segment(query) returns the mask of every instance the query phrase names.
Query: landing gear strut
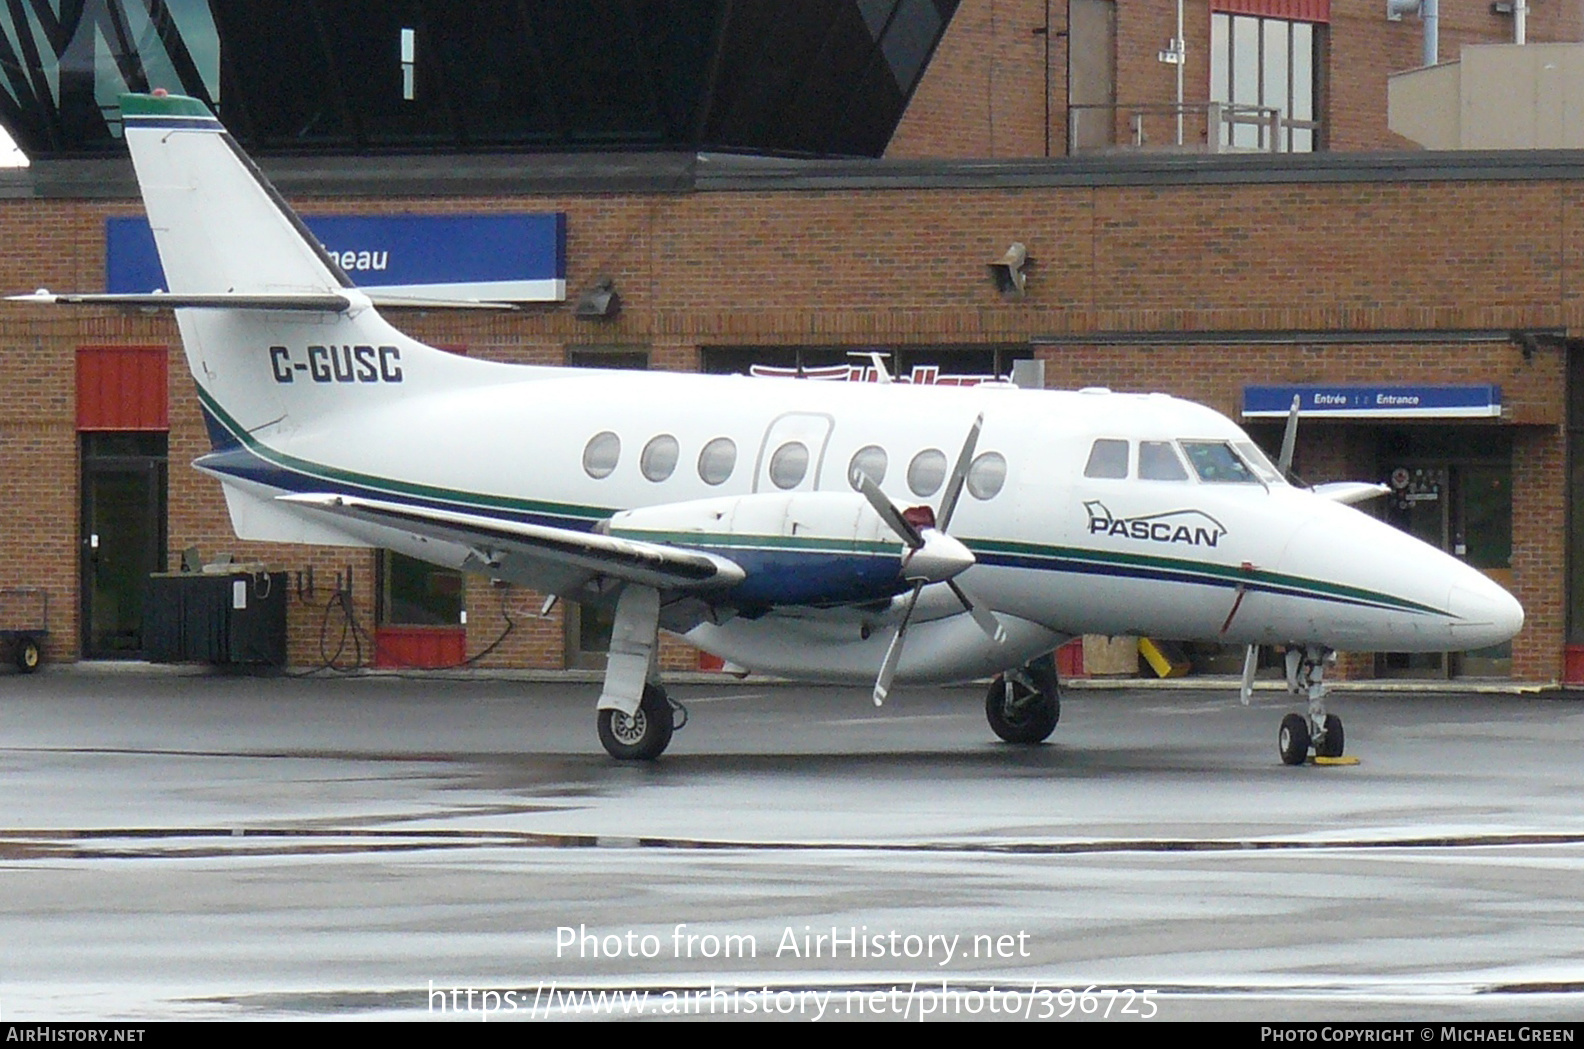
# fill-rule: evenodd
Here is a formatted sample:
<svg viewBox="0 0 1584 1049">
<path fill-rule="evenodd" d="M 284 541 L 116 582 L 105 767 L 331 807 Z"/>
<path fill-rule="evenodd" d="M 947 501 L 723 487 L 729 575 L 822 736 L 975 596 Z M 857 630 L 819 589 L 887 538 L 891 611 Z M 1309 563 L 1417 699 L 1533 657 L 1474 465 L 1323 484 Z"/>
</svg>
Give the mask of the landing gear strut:
<svg viewBox="0 0 1584 1049">
<path fill-rule="evenodd" d="M 671 702 L 659 681 L 656 658 L 660 599 L 657 589 L 627 584 L 617 599 L 603 687 L 597 710 L 597 728 L 600 741 L 610 755 L 619 760 L 654 760 L 666 749 L 677 726 L 674 713 L 682 708 Z"/>
<path fill-rule="evenodd" d="M 1279 751 L 1283 762 L 1288 765 L 1298 765 L 1307 761 L 1311 745 L 1317 758 L 1340 758 L 1344 751 L 1344 734 L 1341 719 L 1325 711 L 1326 685 L 1324 681 L 1325 668 L 1335 662 L 1335 652 L 1322 646 L 1292 646 L 1286 653 L 1285 662 L 1288 691 L 1295 694 L 1307 694 L 1310 703 L 1307 715 L 1289 714 L 1283 720 L 1278 739 Z"/>
<path fill-rule="evenodd" d="M 598 714 L 598 733 L 601 743 L 612 757 L 622 760 L 654 760 L 665 750 L 672 737 L 674 729 L 673 707 L 662 687 L 647 683 L 638 709 L 630 716 L 616 709 L 599 709 Z"/>
<path fill-rule="evenodd" d="M 1043 742 L 1054 730 L 1060 718 L 1059 686 L 1053 659 L 1047 656 L 1024 667 L 1011 670 L 992 679 L 986 698 L 986 715 L 991 728 L 999 738 L 1009 743 L 1032 744 Z"/>
</svg>

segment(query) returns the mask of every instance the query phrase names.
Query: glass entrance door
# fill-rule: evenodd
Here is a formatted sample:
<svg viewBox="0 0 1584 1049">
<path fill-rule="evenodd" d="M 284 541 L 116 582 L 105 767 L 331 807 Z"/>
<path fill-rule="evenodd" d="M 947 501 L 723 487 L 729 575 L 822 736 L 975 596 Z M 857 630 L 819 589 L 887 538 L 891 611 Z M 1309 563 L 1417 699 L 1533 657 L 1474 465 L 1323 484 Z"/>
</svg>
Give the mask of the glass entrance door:
<svg viewBox="0 0 1584 1049">
<path fill-rule="evenodd" d="M 1385 498 L 1384 518 L 1392 524 L 1472 565 L 1505 587 L 1511 584 L 1512 491 L 1510 461 L 1401 461 L 1388 471 L 1392 493 Z M 1511 673 L 1511 644 L 1504 644 L 1466 653 L 1382 653 L 1378 658 L 1378 673 L 1390 677 L 1506 677 Z"/>
<path fill-rule="evenodd" d="M 1512 583 L 1512 480 L 1510 464 L 1466 464 L 1455 469 L 1454 499 L 1449 509 L 1452 553 L 1511 591 Z M 1485 677 L 1510 677 L 1512 669 L 1512 647 L 1510 641 L 1488 648 L 1450 655 L 1452 676 Z"/>
<path fill-rule="evenodd" d="M 1400 464 L 1392 468 L 1389 479 L 1392 491 L 1386 498 L 1385 518 L 1392 525 L 1439 549 L 1448 550 L 1449 535 L 1450 469 L 1445 462 L 1427 464 Z M 1430 653 L 1383 653 L 1378 658 L 1378 673 L 1388 677 L 1447 678 L 1450 667 L 1445 653 Z"/>
<path fill-rule="evenodd" d="M 134 659 L 142 657 L 143 595 L 149 574 L 166 569 L 166 435 L 162 433 L 86 433 L 82 435 L 81 534 L 81 596 L 82 652 L 85 659 Z"/>
</svg>

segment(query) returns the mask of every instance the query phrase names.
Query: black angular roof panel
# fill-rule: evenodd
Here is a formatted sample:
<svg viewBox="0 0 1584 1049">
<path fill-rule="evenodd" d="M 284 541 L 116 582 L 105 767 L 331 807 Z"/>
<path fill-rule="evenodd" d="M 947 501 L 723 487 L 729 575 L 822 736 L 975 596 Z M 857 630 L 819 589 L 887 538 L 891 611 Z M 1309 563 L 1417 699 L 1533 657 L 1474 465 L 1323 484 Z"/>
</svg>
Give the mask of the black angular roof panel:
<svg viewBox="0 0 1584 1049">
<path fill-rule="evenodd" d="M 162 87 L 209 101 L 244 147 L 261 155 L 658 149 L 826 156 L 880 156 L 957 7 L 956 0 L 455 0 L 11 0 L 0 5 L 0 121 L 31 158 L 93 155 L 119 149 L 118 94 Z"/>
</svg>

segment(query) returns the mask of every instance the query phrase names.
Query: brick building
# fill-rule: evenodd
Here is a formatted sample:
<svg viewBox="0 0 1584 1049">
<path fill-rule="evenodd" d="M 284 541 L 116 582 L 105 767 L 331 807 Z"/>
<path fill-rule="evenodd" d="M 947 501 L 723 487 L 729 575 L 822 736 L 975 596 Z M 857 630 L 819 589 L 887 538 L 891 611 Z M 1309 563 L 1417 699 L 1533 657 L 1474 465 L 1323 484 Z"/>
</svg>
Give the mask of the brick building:
<svg viewBox="0 0 1584 1049">
<path fill-rule="evenodd" d="M 1385 128 L 1385 75 L 1420 62 L 1421 22 L 1358 0 L 1188 0 L 1184 5 L 1182 106 L 1176 105 L 1175 2 L 966 0 L 921 4 L 810 4 L 859 34 L 890 79 L 876 114 L 841 116 L 870 90 L 790 93 L 749 120 L 745 91 L 705 104 L 680 140 L 584 149 L 568 113 L 545 139 L 483 142 L 438 121 L 421 143 L 354 106 L 342 132 L 286 144 L 232 57 L 206 82 L 201 59 L 168 62 L 184 91 L 213 86 L 221 113 L 290 201 L 306 215 L 564 215 L 567 298 L 506 314 L 397 311 L 392 321 L 415 336 L 462 353 L 506 361 L 737 371 L 753 363 L 817 365 L 844 362 L 848 350 L 886 350 L 898 369 L 1003 374 L 1015 357 L 1041 358 L 1048 385 L 1167 391 L 1241 417 L 1256 386 L 1499 389 L 1480 418 L 1322 417 L 1302 429 L 1296 467 L 1307 480 L 1407 478 L 1377 510 L 1503 579 L 1526 606 L 1526 627 L 1510 649 L 1450 658 L 1352 654 L 1352 675 L 1497 675 L 1539 682 L 1562 678 L 1570 629 L 1584 631 L 1569 512 L 1584 486 L 1568 473 L 1580 378 L 1573 337 L 1584 329 L 1584 258 L 1573 205 L 1584 195 L 1584 168 L 1574 153 L 1442 154 L 1411 152 Z M 559 606 L 540 619 L 541 596 L 418 568 L 378 552 L 246 544 L 233 538 L 219 486 L 185 465 L 209 447 L 172 323 L 163 316 L 0 310 L 0 360 L 4 361 L 0 586 L 43 586 L 50 594 L 49 660 L 139 652 L 136 594 L 100 567 L 112 531 L 165 570 L 190 547 L 288 571 L 291 663 L 381 657 L 387 662 L 557 668 L 599 658 L 598 618 Z M 0 174 L 0 289 L 94 290 L 111 280 L 106 221 L 140 214 L 128 163 L 113 153 L 114 123 L 73 122 L 64 89 L 38 124 L 0 108 L 33 166 Z M 1446 0 L 1439 48 L 1507 39 L 1513 22 L 1484 3 Z M 1016 241 L 1032 255 L 1025 297 L 1008 301 L 986 280 L 986 264 Z M 1578 39 L 1580 5 L 1536 0 L 1528 18 L 1530 40 Z M 757 16 L 768 33 L 787 28 L 747 3 L 699 5 L 726 38 Z M 216 3 L 212 27 L 242 55 L 269 42 Z M 621 297 L 615 316 L 579 316 L 574 302 L 604 278 Z M 784 88 L 835 62 L 828 39 L 794 69 L 770 69 Z M 752 72 L 730 53 L 699 61 L 723 85 Z M 420 33 L 413 67 L 419 99 L 433 78 Z M 356 626 L 330 595 L 348 577 Z M 665 650 L 669 666 L 694 666 L 695 653 L 679 644 Z M 1280 424 L 1244 419 L 1268 445 Z M 786 143 L 755 140 L 766 125 L 787 130 Z"/>
</svg>

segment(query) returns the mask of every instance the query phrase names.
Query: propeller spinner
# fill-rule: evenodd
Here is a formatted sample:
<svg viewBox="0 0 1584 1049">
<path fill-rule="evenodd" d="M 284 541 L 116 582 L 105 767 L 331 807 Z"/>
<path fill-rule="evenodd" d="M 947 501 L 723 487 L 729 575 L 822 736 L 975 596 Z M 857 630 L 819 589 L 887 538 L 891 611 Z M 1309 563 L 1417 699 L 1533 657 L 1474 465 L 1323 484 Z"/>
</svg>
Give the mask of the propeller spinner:
<svg viewBox="0 0 1584 1049">
<path fill-rule="evenodd" d="M 896 631 L 883 660 L 873 692 L 875 705 L 880 706 L 888 694 L 901 658 L 906 632 L 923 587 L 931 583 L 945 583 L 984 633 L 998 644 L 1005 640 L 1005 630 L 991 612 L 972 600 L 954 578 L 976 562 L 972 552 L 947 532 L 966 481 L 984 419 L 981 413 L 972 426 L 946 486 L 938 515 L 926 506 L 900 511 L 867 474 L 860 473 L 857 479 L 860 490 L 878 514 L 909 548 L 902 561 L 902 578 L 913 584 Z"/>
</svg>

